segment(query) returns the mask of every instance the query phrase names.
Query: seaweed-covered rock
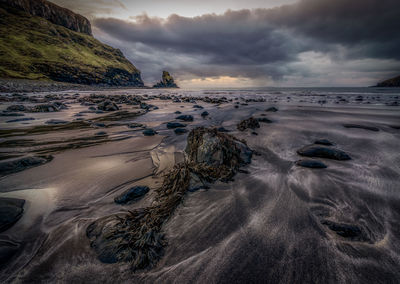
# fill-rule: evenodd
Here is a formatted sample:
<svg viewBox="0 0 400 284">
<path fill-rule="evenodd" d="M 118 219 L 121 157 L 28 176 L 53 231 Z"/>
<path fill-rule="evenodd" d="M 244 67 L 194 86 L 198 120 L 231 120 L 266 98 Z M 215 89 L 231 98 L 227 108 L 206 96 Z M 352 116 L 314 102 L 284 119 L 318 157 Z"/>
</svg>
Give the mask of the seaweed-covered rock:
<svg viewBox="0 0 400 284">
<path fill-rule="evenodd" d="M 317 145 L 310 145 L 302 148 L 297 151 L 298 154 L 302 156 L 313 157 L 317 157 L 330 159 L 341 160 L 349 160 L 352 158 L 346 153 L 338 149 L 323 146 Z"/>
<path fill-rule="evenodd" d="M 114 199 L 115 203 L 120 204 L 125 204 L 127 203 L 135 200 L 138 199 L 143 196 L 149 191 L 149 187 L 145 186 L 136 186 L 131 188 L 119 196 Z"/>
<path fill-rule="evenodd" d="M 12 226 L 14 224 L 22 217 L 23 213 L 23 207 L 25 203 L 25 200 L 21 199 L 11 198 L 5 198 L 1 197 L 0 200 L 0 233 L 6 230 Z"/>
<path fill-rule="evenodd" d="M 243 120 L 237 125 L 237 129 L 241 131 L 243 131 L 249 128 L 252 129 L 259 128 L 260 126 L 259 121 L 256 119 L 252 117 L 249 118 L 244 120 Z"/>
<path fill-rule="evenodd" d="M 28 156 L 20 158 L 13 159 L 1 161 L 0 164 L 0 176 L 4 176 L 13 173 L 21 171 L 32 167 L 41 165 L 46 163 L 52 160 L 54 158 L 53 157 L 49 155 L 47 156 Z"/>
<path fill-rule="evenodd" d="M 115 103 L 110 100 L 105 100 L 97 105 L 97 107 L 99 110 L 106 111 L 115 111 L 119 110 L 119 108 Z"/>
</svg>

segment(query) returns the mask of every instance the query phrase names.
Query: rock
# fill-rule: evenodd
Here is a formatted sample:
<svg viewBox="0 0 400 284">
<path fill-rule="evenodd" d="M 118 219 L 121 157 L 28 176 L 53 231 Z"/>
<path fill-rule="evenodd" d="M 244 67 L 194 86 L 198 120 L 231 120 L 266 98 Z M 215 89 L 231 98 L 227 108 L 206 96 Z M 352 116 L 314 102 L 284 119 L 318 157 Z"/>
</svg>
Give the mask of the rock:
<svg viewBox="0 0 400 284">
<path fill-rule="evenodd" d="M 254 131 L 250 133 L 253 135 L 258 135 L 258 133 Z"/>
<path fill-rule="evenodd" d="M 3 232 L 8 229 L 13 225 L 22 217 L 23 213 L 23 209 L 25 202 L 23 199 L 9 198 L 0 197 L 0 233 Z"/>
<path fill-rule="evenodd" d="M 305 160 L 300 160 L 296 161 L 296 165 L 303 167 L 312 168 L 327 168 L 327 166 L 323 163 L 321 161 L 310 159 L 303 159 Z"/>
<path fill-rule="evenodd" d="M 333 144 L 333 143 L 326 139 L 319 139 L 315 141 L 314 144 L 324 145 L 328 146 L 332 146 Z"/>
<path fill-rule="evenodd" d="M 203 107 L 199 105 L 193 105 L 193 108 L 202 109 L 203 109 Z"/>
<path fill-rule="evenodd" d="M 57 112 L 61 110 L 66 108 L 66 105 L 63 104 L 58 102 L 56 102 L 52 104 L 44 104 L 36 105 L 29 109 L 28 111 L 31 112 Z"/>
<path fill-rule="evenodd" d="M 0 116 L 5 116 L 18 117 L 26 115 L 22 113 L 11 112 L 3 111 L 4 112 L 0 113 Z"/>
<path fill-rule="evenodd" d="M 174 81 L 173 77 L 172 77 L 168 71 L 163 71 L 162 76 L 162 80 L 158 83 L 153 86 L 155 88 L 178 88 L 178 87 Z"/>
<path fill-rule="evenodd" d="M 179 111 L 175 111 L 175 114 L 181 114 L 183 112 Z"/>
<path fill-rule="evenodd" d="M 206 185 L 206 183 L 201 180 L 196 174 L 192 173 L 190 173 L 190 180 L 189 187 L 188 191 L 193 192 L 202 189 L 207 189 L 210 187 Z"/>
<path fill-rule="evenodd" d="M 22 112 L 28 110 L 26 109 L 28 108 L 23 105 L 12 105 L 8 106 L 6 110 L 10 112 L 14 112 L 12 111 L 18 112 Z"/>
<path fill-rule="evenodd" d="M 0 176 L 4 176 L 13 173 L 21 171 L 26 169 L 44 164 L 51 161 L 53 157 L 49 155 L 47 156 L 27 156 L 25 157 L 6 160 L 0 161 Z"/>
<path fill-rule="evenodd" d="M 115 203 L 120 204 L 125 204 L 132 201 L 136 200 L 141 197 L 145 195 L 148 191 L 149 193 L 149 187 L 145 186 L 136 186 L 131 188 L 119 196 L 114 199 Z"/>
<path fill-rule="evenodd" d="M 107 132 L 103 131 L 98 131 L 100 132 L 96 132 L 95 135 L 98 136 L 103 136 L 107 135 Z"/>
<path fill-rule="evenodd" d="M 249 128 L 252 129 L 259 128 L 260 126 L 258 120 L 252 117 L 249 118 L 242 121 L 237 125 L 237 129 L 241 131 L 243 131 Z"/>
<path fill-rule="evenodd" d="M 203 111 L 201 114 L 202 117 L 205 117 L 209 115 L 210 114 L 206 111 Z"/>
<path fill-rule="evenodd" d="M 90 106 L 88 109 L 92 111 L 95 111 L 97 109 L 93 106 Z"/>
<path fill-rule="evenodd" d="M 27 117 L 23 118 L 22 118 L 10 120 L 6 121 L 6 123 L 20 122 L 24 121 L 28 121 L 35 120 L 35 118 Z"/>
<path fill-rule="evenodd" d="M 143 135 L 148 136 L 152 136 L 158 133 L 154 130 L 150 128 L 143 130 Z"/>
<path fill-rule="evenodd" d="M 222 132 L 229 132 L 231 131 L 223 127 L 219 127 L 218 129 L 217 127 L 217 131 Z"/>
<path fill-rule="evenodd" d="M 297 151 L 298 154 L 303 156 L 312 157 L 317 157 L 330 159 L 341 160 L 350 160 L 351 158 L 348 154 L 343 151 L 333 148 L 326 147 L 324 146 L 310 145 L 302 148 Z"/>
<path fill-rule="evenodd" d="M 193 116 L 191 115 L 181 115 L 175 118 L 181 120 L 183 121 L 187 121 L 188 122 L 193 121 Z"/>
<path fill-rule="evenodd" d="M 352 124 L 344 124 L 343 126 L 346 128 L 357 128 L 373 131 L 377 132 L 380 130 L 376 127 L 368 126 L 364 125 Z"/>
<path fill-rule="evenodd" d="M 55 125 L 62 124 L 66 124 L 70 122 L 68 121 L 57 119 L 52 119 L 47 121 L 44 123 L 49 124 Z"/>
<path fill-rule="evenodd" d="M 130 128 L 135 128 L 144 127 L 144 125 L 139 123 L 131 123 L 127 126 Z"/>
<path fill-rule="evenodd" d="M 264 123 L 271 123 L 273 122 L 269 119 L 265 117 L 261 117 L 263 118 L 257 118 L 258 121 Z"/>
<path fill-rule="evenodd" d="M 279 110 L 275 107 L 270 107 L 265 110 L 267 112 L 276 112 Z"/>
<path fill-rule="evenodd" d="M 377 84 L 376 87 L 400 87 L 400 76 L 398 76 L 384 81 Z"/>
<path fill-rule="evenodd" d="M 175 134 L 180 135 L 185 133 L 189 131 L 188 130 L 184 128 L 177 128 L 174 130 Z"/>
<path fill-rule="evenodd" d="M 337 234 L 343 237 L 352 239 L 356 238 L 360 238 L 362 234 L 362 230 L 358 227 L 354 225 L 346 224 L 342 224 L 334 222 L 327 220 L 321 220 L 321 224 L 326 225 L 329 229 L 333 231 Z"/>
<path fill-rule="evenodd" d="M 119 108 L 115 103 L 110 100 L 105 100 L 97 105 L 98 110 L 105 111 L 115 111 L 119 110 Z"/>
<path fill-rule="evenodd" d="M 168 122 L 167 124 L 167 128 L 170 129 L 177 128 L 186 127 L 186 125 L 178 122 Z"/>
</svg>

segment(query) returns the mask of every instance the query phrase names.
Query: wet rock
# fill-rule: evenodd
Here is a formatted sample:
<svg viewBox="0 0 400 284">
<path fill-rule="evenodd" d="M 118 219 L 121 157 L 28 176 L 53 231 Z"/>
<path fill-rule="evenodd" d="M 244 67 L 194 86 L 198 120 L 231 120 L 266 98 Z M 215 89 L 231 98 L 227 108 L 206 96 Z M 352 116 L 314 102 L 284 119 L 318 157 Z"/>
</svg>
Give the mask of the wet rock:
<svg viewBox="0 0 400 284">
<path fill-rule="evenodd" d="M 95 135 L 98 136 L 103 136 L 107 135 L 107 132 L 103 131 L 98 131 L 100 132 L 96 132 Z"/>
<path fill-rule="evenodd" d="M 167 128 L 170 129 L 179 128 L 186 127 L 186 125 L 178 122 L 168 122 L 167 124 Z"/>
<path fill-rule="evenodd" d="M 348 224 L 341 223 L 337 223 L 329 220 L 321 220 L 321 224 L 326 225 L 329 229 L 333 231 L 340 236 L 345 237 L 343 238 L 348 238 L 352 239 L 365 241 L 366 240 L 361 229 L 357 226 Z"/>
<path fill-rule="evenodd" d="M 241 131 L 243 131 L 249 128 L 252 129 L 259 128 L 260 126 L 258 120 L 252 117 L 249 118 L 242 121 L 237 125 L 237 129 Z"/>
<path fill-rule="evenodd" d="M 152 136 L 158 133 L 154 130 L 150 128 L 148 129 L 143 130 L 143 135 L 148 136 Z"/>
<path fill-rule="evenodd" d="M 88 109 L 92 111 L 95 111 L 97 109 L 93 106 L 90 106 Z"/>
<path fill-rule="evenodd" d="M 177 114 L 181 114 L 183 112 L 179 111 L 176 111 L 173 113 Z"/>
<path fill-rule="evenodd" d="M 254 131 L 250 133 L 253 135 L 258 135 L 258 133 Z"/>
<path fill-rule="evenodd" d="M 326 139 L 319 139 L 315 141 L 314 144 L 324 145 L 326 146 L 330 146 L 334 145 L 332 142 Z"/>
<path fill-rule="evenodd" d="M 114 199 L 115 203 L 120 204 L 126 204 L 129 202 L 131 202 L 138 199 L 143 196 L 148 192 L 149 192 L 149 187 L 145 186 L 136 186 L 131 188 L 119 196 Z"/>
<path fill-rule="evenodd" d="M 131 123 L 127 126 L 130 128 L 137 128 L 144 127 L 144 125 L 139 123 Z"/>
<path fill-rule="evenodd" d="M 209 186 L 204 181 L 199 178 L 199 176 L 193 173 L 191 173 L 190 176 L 189 191 L 192 192 L 202 189 L 209 189 Z"/>
<path fill-rule="evenodd" d="M 263 118 L 257 118 L 258 121 L 264 123 L 271 123 L 273 122 L 269 119 L 265 117 L 261 117 Z"/>
<path fill-rule="evenodd" d="M 327 166 L 322 162 L 317 160 L 309 159 L 303 159 L 305 160 L 300 160 L 296 161 L 296 165 L 303 167 L 312 168 L 327 168 Z"/>
<path fill-rule="evenodd" d="M 25 200 L 21 199 L 0 197 L 0 233 L 8 229 L 13 225 L 22 217 L 23 213 L 23 209 L 25 202 Z"/>
<path fill-rule="evenodd" d="M 217 131 L 222 132 L 229 132 L 231 131 L 223 127 L 219 127 L 218 129 L 217 127 Z"/>
<path fill-rule="evenodd" d="M 308 145 L 296 151 L 300 155 L 310 157 L 317 157 L 330 159 L 341 160 L 350 160 L 351 158 L 348 154 L 343 151 L 333 148 L 323 146 L 313 145 Z"/>
<path fill-rule="evenodd" d="M 377 132 L 380 130 L 376 127 L 368 126 L 364 125 L 352 124 L 344 124 L 343 126 L 346 128 L 356 128 L 368 130 L 376 132 Z"/>
<path fill-rule="evenodd" d="M 209 115 L 210 114 L 206 111 L 203 111 L 201 114 L 202 117 L 205 117 Z"/>
<path fill-rule="evenodd" d="M 70 122 L 68 121 L 57 119 L 52 119 L 45 122 L 47 124 L 55 125 L 62 124 L 66 124 Z"/>
<path fill-rule="evenodd" d="M 20 122 L 27 121 L 35 120 L 35 118 L 27 117 L 23 118 L 22 118 L 10 120 L 6 121 L 6 123 Z"/>
<path fill-rule="evenodd" d="M 36 105 L 29 109 L 29 112 L 57 112 L 63 109 L 65 109 L 68 107 L 64 104 L 59 102 L 55 102 L 51 104 L 44 104 Z"/>
<path fill-rule="evenodd" d="M 105 111 L 115 111 L 119 110 L 119 108 L 115 103 L 110 100 L 105 100 L 97 105 L 98 110 Z"/>
<path fill-rule="evenodd" d="M 193 105 L 193 108 L 202 109 L 203 109 L 203 107 L 199 105 Z"/>
<path fill-rule="evenodd" d="M 175 118 L 181 120 L 183 121 L 187 121 L 188 122 L 193 121 L 193 116 L 191 115 L 181 115 Z"/>
<path fill-rule="evenodd" d="M 26 115 L 22 113 L 12 112 L 2 111 L 4 112 L 0 113 L 0 116 L 4 116 L 17 117 L 23 116 Z"/>
<path fill-rule="evenodd" d="M 177 128 L 174 130 L 175 134 L 180 135 L 185 133 L 189 131 L 188 130 L 184 128 Z"/>
<path fill-rule="evenodd" d="M 14 112 L 20 112 L 27 111 L 27 107 L 23 105 L 10 105 L 12 106 L 8 106 L 6 110 L 10 112 L 16 111 Z"/>
<path fill-rule="evenodd" d="M 268 108 L 264 111 L 271 112 L 276 112 L 279 110 L 275 107 L 270 107 Z"/>
<path fill-rule="evenodd" d="M 13 173 L 25 170 L 26 169 L 44 164 L 51 161 L 53 157 L 49 155 L 47 156 L 27 156 L 25 157 L 6 160 L 0 161 L 0 176 L 4 176 Z"/>
</svg>

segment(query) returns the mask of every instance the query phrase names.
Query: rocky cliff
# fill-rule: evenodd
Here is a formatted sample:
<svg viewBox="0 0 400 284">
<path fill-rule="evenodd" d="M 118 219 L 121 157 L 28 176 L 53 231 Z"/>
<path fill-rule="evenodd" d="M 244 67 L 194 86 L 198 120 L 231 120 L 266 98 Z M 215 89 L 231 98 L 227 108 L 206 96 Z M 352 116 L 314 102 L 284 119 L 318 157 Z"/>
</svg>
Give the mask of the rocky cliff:
<svg viewBox="0 0 400 284">
<path fill-rule="evenodd" d="M 175 83 L 173 78 L 168 71 L 163 71 L 162 77 L 161 81 L 153 86 L 155 88 L 178 88 L 177 84 Z"/>
<path fill-rule="evenodd" d="M 377 84 L 376 87 L 400 87 L 400 76 L 398 76 L 384 81 Z"/>
<path fill-rule="evenodd" d="M 89 20 L 84 17 L 69 10 L 47 1 L 43 0 L 0 0 L 0 2 L 7 5 L 17 9 L 25 12 L 32 16 L 37 16 L 45 19 L 49 21 L 54 24 L 63 26 L 71 30 L 87 34 L 92 36 L 91 25 Z"/>
<path fill-rule="evenodd" d="M 135 86 L 143 86 L 139 70 L 130 62 L 124 56 L 120 50 L 115 49 L 100 42 L 91 36 L 90 22 L 84 17 L 44 0 L 0 0 L 0 78 L 13 78 L 37 80 L 48 80 L 84 84 L 97 84 Z"/>
</svg>

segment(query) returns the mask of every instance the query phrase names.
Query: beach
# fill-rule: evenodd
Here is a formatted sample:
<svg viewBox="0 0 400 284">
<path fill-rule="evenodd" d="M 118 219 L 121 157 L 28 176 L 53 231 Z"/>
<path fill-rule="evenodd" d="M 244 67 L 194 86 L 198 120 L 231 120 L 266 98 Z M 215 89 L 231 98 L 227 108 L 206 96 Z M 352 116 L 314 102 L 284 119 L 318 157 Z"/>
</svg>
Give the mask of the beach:
<svg viewBox="0 0 400 284">
<path fill-rule="evenodd" d="M 25 200 L 22 216 L 8 229 L 0 233 L 0 282 L 7 283 L 74 282 L 215 283 L 261 282 L 284 283 L 396 283 L 400 277 L 400 106 L 400 89 L 371 88 L 271 88 L 266 89 L 232 90 L 139 89 L 70 90 L 22 94 L 2 94 L 0 124 L 0 147 L 1 157 L 0 198 L 16 198 Z M 250 163 L 242 167 L 231 180 L 211 182 L 207 187 L 186 192 L 182 201 L 161 227 L 167 243 L 161 258 L 151 267 L 133 270 L 129 262 L 104 263 L 100 260 L 87 235 L 87 227 L 99 218 L 150 206 L 167 173 L 177 164 L 185 160 L 188 133 L 197 127 L 216 128 L 245 142 L 254 153 Z M 324 164 L 325 168 L 308 168 L 295 163 L 310 158 L 300 154 L 298 150 L 310 145 L 322 145 L 317 140 L 326 140 L 333 144 L 326 147 L 343 151 L 350 159 L 312 158 Z M 115 198 L 134 186 L 147 186 L 150 190 L 141 198 L 127 204 L 116 204 Z M 238 129 L 237 124 L 251 116 L 259 122 L 259 127 Z M 34 156 L 34 162 L 14 162 Z M 178 119 L 179 115 L 190 115 L 194 119 Z M 181 123 L 176 128 L 167 122 Z M 44 108 L 34 108 L 39 105 L 48 105 Z"/>
</svg>

